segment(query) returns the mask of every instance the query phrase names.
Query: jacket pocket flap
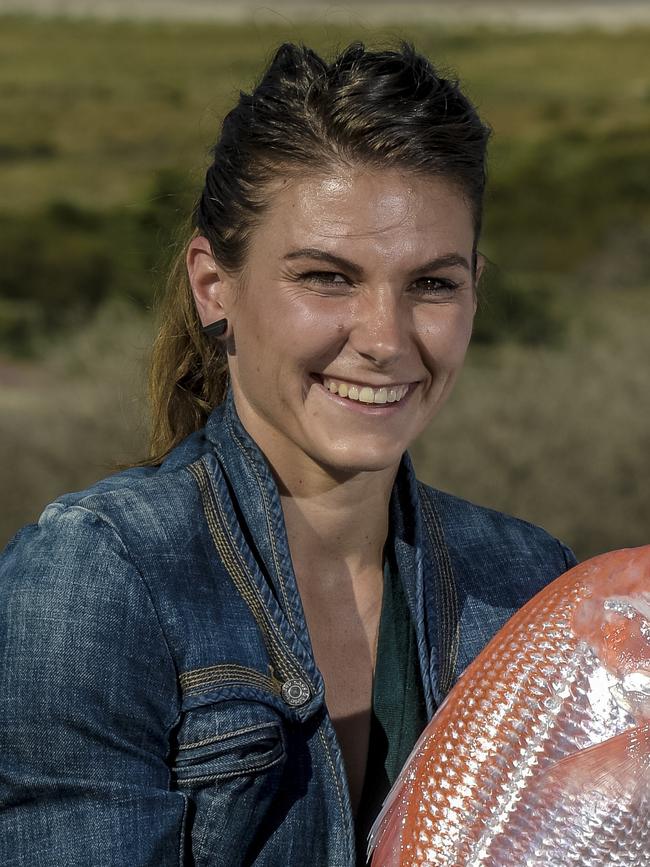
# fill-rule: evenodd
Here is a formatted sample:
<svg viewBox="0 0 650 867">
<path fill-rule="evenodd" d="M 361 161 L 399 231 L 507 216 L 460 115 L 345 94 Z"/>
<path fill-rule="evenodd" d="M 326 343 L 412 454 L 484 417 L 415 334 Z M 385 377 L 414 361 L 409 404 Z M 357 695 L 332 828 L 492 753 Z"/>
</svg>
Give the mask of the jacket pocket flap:
<svg viewBox="0 0 650 867">
<path fill-rule="evenodd" d="M 260 772 L 282 760 L 285 753 L 281 718 L 270 706 L 251 701 L 220 701 L 187 710 L 183 715 L 177 733 L 171 772 L 177 784 L 199 783 L 213 779 L 223 779 L 234 776 Z"/>
</svg>

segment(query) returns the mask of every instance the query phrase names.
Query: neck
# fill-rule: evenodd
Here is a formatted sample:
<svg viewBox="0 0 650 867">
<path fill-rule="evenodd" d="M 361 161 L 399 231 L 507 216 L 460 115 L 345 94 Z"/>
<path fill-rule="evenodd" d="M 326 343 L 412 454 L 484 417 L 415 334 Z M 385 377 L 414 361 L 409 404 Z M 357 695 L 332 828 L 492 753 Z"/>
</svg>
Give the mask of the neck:
<svg viewBox="0 0 650 867">
<path fill-rule="evenodd" d="M 388 534 L 389 502 L 397 467 L 375 472 L 358 473 L 342 481 L 331 477 L 319 467 L 306 467 L 300 472 L 283 473 L 281 469 L 274 468 L 278 482 L 292 558 L 304 574 L 323 574 L 323 565 L 330 573 L 354 575 L 382 568 L 384 546 Z"/>
</svg>

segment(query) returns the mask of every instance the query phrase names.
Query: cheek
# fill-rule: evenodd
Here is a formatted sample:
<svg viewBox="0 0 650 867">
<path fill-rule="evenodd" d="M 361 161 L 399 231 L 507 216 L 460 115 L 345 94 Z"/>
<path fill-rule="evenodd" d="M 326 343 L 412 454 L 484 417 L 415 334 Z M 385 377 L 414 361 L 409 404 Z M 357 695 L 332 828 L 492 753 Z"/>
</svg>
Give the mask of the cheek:
<svg viewBox="0 0 650 867">
<path fill-rule="evenodd" d="M 289 372 L 292 367 L 307 368 L 309 372 L 318 371 L 336 357 L 346 339 L 346 315 L 339 304 L 335 310 L 335 305 L 324 300 L 309 299 L 309 303 L 294 298 L 286 299 L 281 296 L 273 299 L 275 303 L 269 304 L 266 298 L 258 305 L 243 309 L 234 326 L 242 335 L 239 341 L 235 335 L 238 356 L 237 363 L 240 370 L 255 370 L 264 378 L 272 377 L 275 370 Z"/>
<path fill-rule="evenodd" d="M 431 316 L 423 316 L 418 325 L 417 331 L 421 344 L 436 367 L 454 369 L 463 363 L 471 337 L 473 317 L 460 308 L 451 308 L 435 318 Z"/>
<path fill-rule="evenodd" d="M 350 319 L 349 310 L 346 304 L 342 303 L 342 299 L 304 295 L 292 298 L 285 302 L 282 310 L 278 317 L 278 332 L 285 352 L 295 357 L 316 358 L 326 357 L 338 352 L 345 341 L 346 329 Z"/>
</svg>

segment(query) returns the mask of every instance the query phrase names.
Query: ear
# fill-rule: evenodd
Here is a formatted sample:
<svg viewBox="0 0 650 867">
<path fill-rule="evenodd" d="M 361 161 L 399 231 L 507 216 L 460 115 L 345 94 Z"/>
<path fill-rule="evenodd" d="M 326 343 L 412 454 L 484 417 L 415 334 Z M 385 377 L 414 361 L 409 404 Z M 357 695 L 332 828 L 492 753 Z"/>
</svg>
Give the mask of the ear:
<svg viewBox="0 0 650 867">
<path fill-rule="evenodd" d="M 220 319 L 228 317 L 232 298 L 233 279 L 215 260 L 208 240 L 203 236 L 197 236 L 189 243 L 186 256 L 186 262 L 188 274 L 200 320 L 204 327 Z"/>
</svg>

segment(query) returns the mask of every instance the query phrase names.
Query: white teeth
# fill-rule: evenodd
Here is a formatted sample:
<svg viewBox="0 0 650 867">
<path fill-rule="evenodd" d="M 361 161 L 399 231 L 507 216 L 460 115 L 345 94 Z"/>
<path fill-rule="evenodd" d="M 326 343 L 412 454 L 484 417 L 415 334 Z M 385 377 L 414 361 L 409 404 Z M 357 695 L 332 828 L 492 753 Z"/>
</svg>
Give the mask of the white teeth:
<svg viewBox="0 0 650 867">
<path fill-rule="evenodd" d="M 401 385 L 375 388 L 368 386 L 361 387 L 347 383 L 329 379 L 324 379 L 325 388 L 332 394 L 337 394 L 342 397 L 368 404 L 381 404 L 397 402 L 403 398 L 407 392 L 409 387 L 408 385 Z"/>
<path fill-rule="evenodd" d="M 362 387 L 359 393 L 359 401 L 366 403 L 374 403 L 374 390 L 370 387 Z"/>
<path fill-rule="evenodd" d="M 374 398 L 374 403 L 379 404 L 383 404 L 387 402 L 387 389 L 382 387 L 378 389 L 375 393 Z"/>
</svg>

